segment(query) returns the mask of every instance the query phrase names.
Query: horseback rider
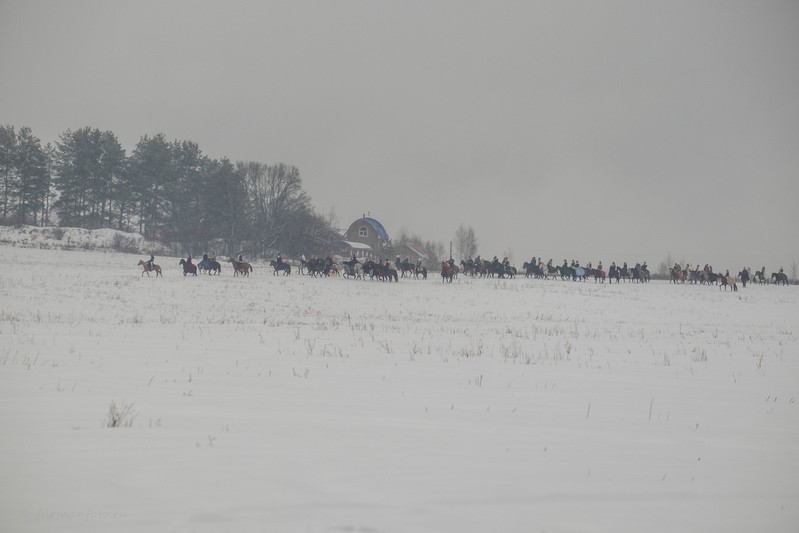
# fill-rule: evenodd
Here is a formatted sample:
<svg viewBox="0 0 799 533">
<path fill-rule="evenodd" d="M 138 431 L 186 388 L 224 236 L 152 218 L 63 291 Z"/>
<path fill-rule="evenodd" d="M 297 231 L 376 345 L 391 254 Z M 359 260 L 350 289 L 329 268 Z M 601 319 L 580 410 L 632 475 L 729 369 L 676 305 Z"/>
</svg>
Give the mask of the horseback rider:
<svg viewBox="0 0 799 533">
<path fill-rule="evenodd" d="M 192 265 L 192 258 L 190 254 L 189 253 L 186 263 L 188 265 Z"/>
<path fill-rule="evenodd" d="M 441 265 L 442 269 L 442 276 L 446 278 L 450 278 L 452 277 L 453 269 L 451 264 L 447 261 L 442 261 Z"/>
<path fill-rule="evenodd" d="M 149 259 L 147 262 L 147 269 L 148 271 L 152 271 L 154 267 L 154 256 L 152 252 Z"/>
</svg>

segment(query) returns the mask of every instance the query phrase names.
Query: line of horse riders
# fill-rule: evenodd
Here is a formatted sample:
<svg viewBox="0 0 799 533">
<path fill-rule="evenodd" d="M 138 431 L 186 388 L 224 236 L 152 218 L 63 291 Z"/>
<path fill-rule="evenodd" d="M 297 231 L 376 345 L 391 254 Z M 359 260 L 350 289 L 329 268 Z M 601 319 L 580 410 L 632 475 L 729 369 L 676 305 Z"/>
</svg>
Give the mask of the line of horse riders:
<svg viewBox="0 0 799 533">
<path fill-rule="evenodd" d="M 578 260 L 567 261 L 565 258 L 562 265 L 554 265 L 552 259 L 544 263 L 541 257 L 534 257 L 530 261 L 523 263 L 523 269 L 526 277 L 542 279 L 554 279 L 559 278 L 563 280 L 584 281 L 589 278 L 593 278 L 597 282 L 603 282 L 607 279 L 618 283 L 622 280 L 634 282 L 648 282 L 651 278 L 646 262 L 637 263 L 631 268 L 625 261 L 621 267 L 612 262 L 607 272 L 600 261 L 595 268 L 590 260 L 584 267 Z M 461 260 L 460 266 L 464 274 L 476 277 L 506 277 L 513 278 L 518 274 L 517 269 L 511 265 L 506 257 L 501 261 L 495 256 L 491 261 L 483 260 L 478 256 L 474 259 Z M 455 265 L 451 265 L 456 275 L 457 271 Z"/>
<path fill-rule="evenodd" d="M 366 277 L 384 281 L 398 281 L 399 277 L 406 278 L 427 279 L 428 272 L 420 258 L 415 264 L 406 257 L 403 261 L 398 255 L 393 264 L 387 259 L 376 261 L 367 258 L 362 262 L 355 256 L 339 265 L 330 256 L 307 259 L 303 253 L 298 264 L 300 273 L 315 276 L 343 275 L 348 278 L 362 279 Z M 574 259 L 569 263 L 565 258 L 562 265 L 554 265 L 552 258 L 545 264 L 540 257 L 534 257 L 523 265 L 525 277 L 584 281 L 588 278 L 594 278 L 595 282 L 613 281 L 648 282 L 651 278 L 646 262 L 637 263 L 631 268 L 625 261 L 621 267 L 612 262 L 606 273 L 600 260 L 595 268 L 590 261 L 584 266 Z M 491 261 L 478 257 L 461 260 L 458 265 L 452 258 L 441 262 L 441 276 L 443 281 L 451 281 L 461 273 L 471 277 L 515 278 L 518 272 L 505 256 L 501 262 L 495 255 Z M 709 264 L 700 269 L 698 265 L 692 270 L 690 263 L 684 267 L 676 263 L 670 270 L 671 283 L 682 283 L 717 284 L 737 290 L 734 275 L 716 273 Z M 206 252 L 199 263 L 193 264 L 191 255 L 179 262 L 185 276 L 204 272 L 210 275 L 221 274 L 221 265 L 214 256 L 209 256 Z M 764 267 L 752 275 L 750 268 L 744 268 L 737 275 L 745 287 L 750 280 L 764 284 L 771 283 L 788 285 L 788 279 L 782 268 L 767 278 Z M 234 276 L 248 276 L 254 269 L 240 252 L 235 259 L 231 257 L 225 260 L 233 265 Z M 269 262 L 274 274 L 291 275 L 292 265 L 279 254 L 276 259 Z M 151 253 L 149 260 L 140 260 L 138 264 L 142 267 L 142 275 L 155 272 L 157 277 L 162 275 L 161 267 L 154 262 L 154 257 Z"/>
<path fill-rule="evenodd" d="M 720 286 L 730 285 L 735 288 L 735 276 L 731 276 L 728 269 L 723 275 L 713 271 L 712 266 L 707 264 L 701 269 L 698 264 L 692 270 L 690 263 L 683 268 L 677 262 L 670 270 L 670 283 L 679 283 L 720 284 Z M 753 275 L 749 267 L 744 268 L 736 275 L 741 281 L 744 288 L 749 282 L 763 284 L 773 283 L 777 285 L 781 284 L 787 286 L 789 283 L 787 275 L 781 266 L 778 272 L 773 272 L 769 278 L 765 275 L 766 268 L 763 266 L 760 271 L 756 271 Z"/>
<path fill-rule="evenodd" d="M 207 252 L 199 263 L 193 264 L 191 254 L 185 259 L 181 258 L 178 266 L 182 266 L 184 276 L 189 275 L 197 276 L 198 271 L 205 272 L 210 275 L 217 275 L 221 274 L 221 264 L 217 261 L 215 257 L 209 257 Z M 252 265 L 244 259 L 240 252 L 237 259 L 229 258 L 226 261 L 231 263 L 234 269 L 234 276 L 242 275 L 247 277 L 253 270 Z M 151 272 L 155 273 L 156 277 L 163 276 L 161 266 L 155 263 L 153 253 L 148 260 L 139 260 L 138 265 L 142 267 L 142 275 L 147 274 L 149 278 Z"/>
</svg>

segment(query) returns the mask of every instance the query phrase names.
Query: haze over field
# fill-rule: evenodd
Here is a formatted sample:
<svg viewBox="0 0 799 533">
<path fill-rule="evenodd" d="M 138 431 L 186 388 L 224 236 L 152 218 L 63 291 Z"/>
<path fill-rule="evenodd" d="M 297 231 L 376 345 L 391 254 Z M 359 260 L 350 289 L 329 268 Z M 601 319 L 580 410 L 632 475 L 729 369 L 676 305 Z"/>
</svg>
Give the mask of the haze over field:
<svg viewBox="0 0 799 533">
<path fill-rule="evenodd" d="M 675 260 L 737 271 L 745 266 L 775 270 L 798 261 L 799 149 L 799 68 L 799 4 L 792 2 L 427 2 L 419 4 L 384 2 L 208 2 L 10 1 L 0 2 L 0 106 L 3 123 L 29 127 L 45 142 L 54 142 L 64 130 L 90 126 L 115 132 L 129 151 L 145 133 L 196 141 L 210 156 L 296 165 L 319 211 L 335 209 L 343 226 L 368 211 L 396 235 L 404 228 L 432 240 L 448 243 L 460 223 L 474 227 L 484 256 L 514 252 L 516 262 L 537 255 L 556 259 L 647 261 L 654 266 L 670 252 Z"/>
</svg>

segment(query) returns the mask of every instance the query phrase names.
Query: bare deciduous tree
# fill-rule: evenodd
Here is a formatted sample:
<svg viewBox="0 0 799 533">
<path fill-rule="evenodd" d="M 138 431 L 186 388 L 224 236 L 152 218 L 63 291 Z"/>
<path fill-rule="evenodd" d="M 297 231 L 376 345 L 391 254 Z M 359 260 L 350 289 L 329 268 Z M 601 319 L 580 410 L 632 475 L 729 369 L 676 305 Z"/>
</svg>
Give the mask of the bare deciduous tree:
<svg viewBox="0 0 799 533">
<path fill-rule="evenodd" d="M 470 225 L 467 229 L 462 223 L 455 232 L 455 249 L 458 256 L 462 259 L 467 259 L 475 256 L 477 252 L 477 239 L 474 230 Z"/>
</svg>

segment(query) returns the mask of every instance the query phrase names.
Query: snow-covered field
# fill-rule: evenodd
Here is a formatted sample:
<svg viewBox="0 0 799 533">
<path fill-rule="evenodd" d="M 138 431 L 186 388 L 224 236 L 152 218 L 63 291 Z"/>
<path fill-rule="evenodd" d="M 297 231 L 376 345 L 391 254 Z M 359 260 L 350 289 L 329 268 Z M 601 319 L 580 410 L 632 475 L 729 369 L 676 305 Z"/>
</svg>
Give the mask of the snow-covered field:
<svg viewBox="0 0 799 533">
<path fill-rule="evenodd" d="M 135 254 L 4 247 L 0 284 L 0 527 L 3 531 L 348 532 L 794 532 L 799 530 L 799 288 L 753 285 L 734 294 L 709 287 L 665 283 L 606 285 L 558 281 L 461 279 L 446 286 L 433 274 L 428 281 L 402 280 L 398 284 L 300 276 L 276 277 L 259 263 L 250 278 L 234 278 L 228 263 L 219 277 L 184 278 L 175 258 L 158 257 L 165 277 L 141 277 Z M 122 418 L 120 428 L 107 428 L 110 405 L 133 407 L 135 418 Z"/>
</svg>

